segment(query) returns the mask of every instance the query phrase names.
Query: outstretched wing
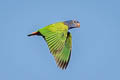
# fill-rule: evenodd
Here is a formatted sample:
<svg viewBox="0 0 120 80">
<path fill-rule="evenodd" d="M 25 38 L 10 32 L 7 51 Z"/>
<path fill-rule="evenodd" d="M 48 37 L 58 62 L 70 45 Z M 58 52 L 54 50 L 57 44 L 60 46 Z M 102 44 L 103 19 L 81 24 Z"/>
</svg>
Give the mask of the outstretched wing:
<svg viewBox="0 0 120 80">
<path fill-rule="evenodd" d="M 68 28 L 65 24 L 64 26 L 64 23 L 60 22 L 61 23 L 57 23 L 49 25 L 39 30 L 39 31 L 42 35 L 46 41 L 48 45 L 49 49 L 52 54 L 57 54 L 58 53 L 59 54 L 62 50 L 64 47 L 67 35 Z"/>
<path fill-rule="evenodd" d="M 63 69 L 66 69 L 68 65 L 70 59 L 72 46 L 72 36 L 70 32 L 68 32 L 67 35 L 67 37 L 64 48 L 63 49 L 59 54 L 54 54 L 54 57 L 58 66 Z"/>
</svg>

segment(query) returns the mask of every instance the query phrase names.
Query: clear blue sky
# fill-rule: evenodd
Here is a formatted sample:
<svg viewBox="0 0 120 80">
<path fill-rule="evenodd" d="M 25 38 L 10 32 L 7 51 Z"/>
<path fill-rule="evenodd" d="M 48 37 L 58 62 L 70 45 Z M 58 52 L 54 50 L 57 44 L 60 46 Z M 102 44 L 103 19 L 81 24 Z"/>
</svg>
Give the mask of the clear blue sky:
<svg viewBox="0 0 120 80">
<path fill-rule="evenodd" d="M 120 0 L 87 0 L 1 0 L 0 3 L 0 80 L 120 80 L 120 4 Z M 73 42 L 72 54 L 70 62 L 67 69 L 63 70 L 59 69 L 56 65 L 53 57 L 50 53 L 46 43 L 42 37 L 34 36 L 36 37 L 27 37 L 27 33 L 28 34 L 32 32 L 49 24 L 60 21 L 70 20 L 71 19 L 75 19 L 80 21 L 81 25 L 81 29 L 76 29 L 70 30 L 71 34 L 72 32 Z"/>
</svg>

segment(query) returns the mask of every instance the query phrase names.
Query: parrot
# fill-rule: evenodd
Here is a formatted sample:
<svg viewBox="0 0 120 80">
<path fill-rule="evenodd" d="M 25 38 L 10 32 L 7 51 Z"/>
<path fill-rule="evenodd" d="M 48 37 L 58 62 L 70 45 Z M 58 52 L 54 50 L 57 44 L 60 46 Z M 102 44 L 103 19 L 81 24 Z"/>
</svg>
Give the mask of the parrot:
<svg viewBox="0 0 120 80">
<path fill-rule="evenodd" d="M 58 67 L 62 69 L 66 69 L 70 60 L 72 47 L 72 36 L 70 32 L 68 30 L 75 28 L 80 28 L 80 22 L 76 20 L 66 20 L 68 21 L 63 21 L 54 23 L 46 26 L 40 29 L 35 32 L 33 32 L 30 34 L 27 35 L 30 36 L 35 36 L 33 35 L 41 36 L 43 37 L 47 44 L 51 54 L 53 55 L 55 60 Z"/>
</svg>

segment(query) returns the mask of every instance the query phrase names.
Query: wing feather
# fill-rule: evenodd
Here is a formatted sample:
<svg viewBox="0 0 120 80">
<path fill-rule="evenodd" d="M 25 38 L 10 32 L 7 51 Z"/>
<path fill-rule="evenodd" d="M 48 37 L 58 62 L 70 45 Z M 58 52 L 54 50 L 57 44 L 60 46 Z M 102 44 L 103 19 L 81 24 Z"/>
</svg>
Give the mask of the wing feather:
<svg viewBox="0 0 120 80">
<path fill-rule="evenodd" d="M 56 63 L 60 68 L 65 69 L 67 68 L 70 58 L 71 54 L 72 42 L 72 37 L 70 33 L 69 31 L 68 33 L 68 27 L 62 23 L 55 23 L 57 24 L 53 24 L 43 28 L 42 30 L 41 28 L 39 32 L 42 34 L 43 37 L 46 41 L 48 45 L 50 51 L 53 55 L 56 61 Z"/>
<path fill-rule="evenodd" d="M 72 42 L 72 37 L 69 31 L 67 37 L 65 44 L 65 45 L 61 53 L 57 54 L 54 55 L 56 62 L 59 67 L 63 69 L 66 69 L 68 65 L 70 58 L 71 54 Z"/>
<path fill-rule="evenodd" d="M 57 24 L 52 24 L 45 27 L 41 29 L 40 29 L 39 33 L 40 32 L 46 41 L 48 45 L 49 49 L 52 54 L 57 54 L 58 53 L 59 54 L 62 50 L 64 47 L 67 35 L 68 27 L 62 23 L 55 23 Z"/>
</svg>

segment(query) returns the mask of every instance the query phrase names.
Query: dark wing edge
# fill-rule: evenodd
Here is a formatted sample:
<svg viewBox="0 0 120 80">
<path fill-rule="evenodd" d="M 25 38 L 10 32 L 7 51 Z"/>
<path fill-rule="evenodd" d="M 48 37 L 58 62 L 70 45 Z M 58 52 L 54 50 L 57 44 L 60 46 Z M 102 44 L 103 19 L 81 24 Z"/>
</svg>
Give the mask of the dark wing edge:
<svg viewBox="0 0 120 80">
<path fill-rule="evenodd" d="M 66 42 L 65 40 L 65 45 L 61 53 L 59 54 L 54 55 L 56 62 L 56 63 L 58 66 L 59 67 L 62 69 L 66 69 L 70 60 L 72 47 L 72 37 L 70 32 L 68 32 L 67 35 Z"/>
</svg>

